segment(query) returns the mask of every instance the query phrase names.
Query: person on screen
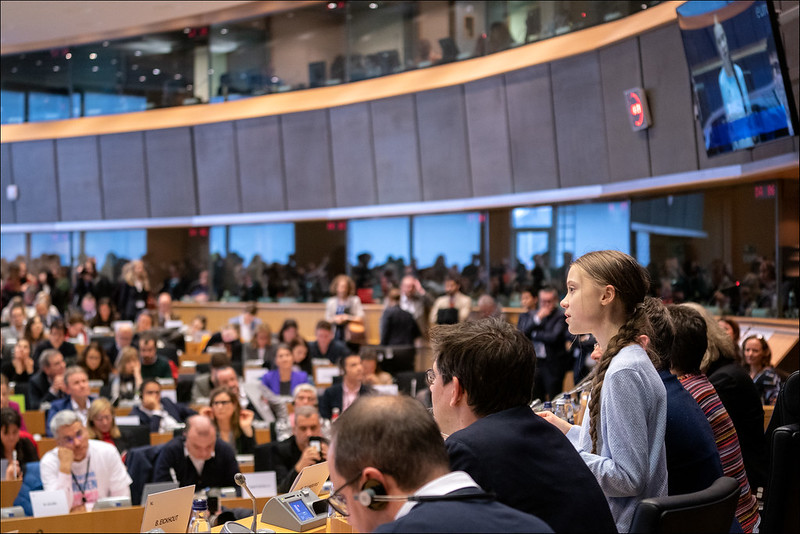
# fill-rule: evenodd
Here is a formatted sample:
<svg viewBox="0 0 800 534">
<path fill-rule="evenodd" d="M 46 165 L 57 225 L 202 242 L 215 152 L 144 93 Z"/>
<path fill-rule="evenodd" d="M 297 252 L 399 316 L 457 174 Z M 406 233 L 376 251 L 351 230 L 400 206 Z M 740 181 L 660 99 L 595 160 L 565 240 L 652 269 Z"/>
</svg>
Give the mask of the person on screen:
<svg viewBox="0 0 800 534">
<path fill-rule="evenodd" d="M 722 62 L 722 67 L 718 76 L 718 81 L 721 93 L 727 125 L 731 125 L 736 120 L 744 118 L 752 112 L 748 91 L 741 68 L 732 61 L 726 35 L 723 27 L 715 16 L 713 29 L 716 47 Z M 737 128 L 729 126 L 733 149 L 739 149 L 753 146 L 753 141 L 751 137 L 737 134 Z M 743 126 L 742 130 L 749 130 Z"/>
</svg>

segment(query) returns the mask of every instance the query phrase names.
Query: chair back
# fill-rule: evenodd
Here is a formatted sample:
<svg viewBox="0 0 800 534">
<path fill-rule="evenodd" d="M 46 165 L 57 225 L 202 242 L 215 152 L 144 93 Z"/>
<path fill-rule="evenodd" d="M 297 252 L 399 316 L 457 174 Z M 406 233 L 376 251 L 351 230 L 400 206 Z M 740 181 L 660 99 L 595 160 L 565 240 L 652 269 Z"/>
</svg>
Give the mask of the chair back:
<svg viewBox="0 0 800 534">
<path fill-rule="evenodd" d="M 760 529 L 761 532 L 800 532 L 800 517 L 797 513 L 796 505 L 800 500 L 800 422 L 779 427 L 773 431 L 770 445 L 771 449 L 771 458 L 769 480 L 765 495 L 765 500 Z"/>
<path fill-rule="evenodd" d="M 630 531 L 634 533 L 658 533 L 662 534 L 700 532 L 721 534 L 730 532 L 740 491 L 737 481 L 730 477 L 720 477 L 707 489 L 693 493 L 645 499 L 638 504 L 633 517 Z"/>
<path fill-rule="evenodd" d="M 258 472 L 265 471 L 274 471 L 274 463 L 272 455 L 272 449 L 274 442 L 256 445 L 254 449 L 254 470 Z"/>
</svg>

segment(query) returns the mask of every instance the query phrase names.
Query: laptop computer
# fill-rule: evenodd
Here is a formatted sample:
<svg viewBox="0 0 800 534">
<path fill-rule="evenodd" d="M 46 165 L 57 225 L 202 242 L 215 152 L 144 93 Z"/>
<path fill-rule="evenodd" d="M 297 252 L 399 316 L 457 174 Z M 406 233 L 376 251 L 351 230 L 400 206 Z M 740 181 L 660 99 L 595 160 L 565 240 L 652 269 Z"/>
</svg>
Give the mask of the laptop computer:
<svg viewBox="0 0 800 534">
<path fill-rule="evenodd" d="M 152 494 L 175 489 L 179 487 L 179 482 L 168 481 L 166 482 L 149 482 L 144 485 L 140 501 L 141 505 L 145 505 L 147 497 Z"/>
<path fill-rule="evenodd" d="M 323 486 L 329 477 L 329 468 L 326 461 L 305 468 L 298 474 L 289 491 L 292 492 L 304 488 L 308 488 L 318 496 L 322 491 Z"/>
</svg>

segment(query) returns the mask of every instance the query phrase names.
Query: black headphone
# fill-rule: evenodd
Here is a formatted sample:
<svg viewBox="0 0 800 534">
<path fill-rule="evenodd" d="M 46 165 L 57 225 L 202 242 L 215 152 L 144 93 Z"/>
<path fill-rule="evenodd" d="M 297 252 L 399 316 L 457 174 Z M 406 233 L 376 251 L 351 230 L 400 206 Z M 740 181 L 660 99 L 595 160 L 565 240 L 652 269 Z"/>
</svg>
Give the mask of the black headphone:
<svg viewBox="0 0 800 534">
<path fill-rule="evenodd" d="M 451 501 L 477 499 L 488 500 L 494 500 L 497 496 L 492 493 L 474 493 L 450 495 L 428 496 L 402 495 L 404 496 L 388 496 L 382 483 L 375 479 L 367 479 L 360 491 L 354 497 L 361 505 L 372 510 L 377 511 L 383 510 L 387 506 L 388 502 L 399 501 L 429 502 L 434 501 Z"/>
</svg>

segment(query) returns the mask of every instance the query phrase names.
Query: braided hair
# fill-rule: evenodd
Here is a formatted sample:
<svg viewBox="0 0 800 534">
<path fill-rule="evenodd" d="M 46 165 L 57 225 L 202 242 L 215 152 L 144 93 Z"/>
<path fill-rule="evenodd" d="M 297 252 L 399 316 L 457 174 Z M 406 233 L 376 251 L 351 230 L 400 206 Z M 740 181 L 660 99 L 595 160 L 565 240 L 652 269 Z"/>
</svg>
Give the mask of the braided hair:
<svg viewBox="0 0 800 534">
<path fill-rule="evenodd" d="M 578 259 L 572 264 L 579 268 L 590 278 L 602 286 L 610 285 L 614 287 L 617 300 L 624 306 L 625 322 L 611 339 L 596 367 L 596 371 L 592 380 L 592 393 L 588 406 L 590 418 L 590 435 L 592 442 L 592 453 L 597 455 L 598 430 L 602 392 L 604 378 L 612 359 L 626 346 L 640 343 L 639 336 L 646 335 L 652 337 L 651 327 L 643 303 L 650 286 L 650 278 L 647 271 L 630 255 L 618 251 L 608 250 L 589 252 Z"/>
</svg>

